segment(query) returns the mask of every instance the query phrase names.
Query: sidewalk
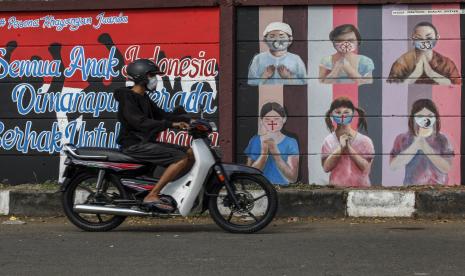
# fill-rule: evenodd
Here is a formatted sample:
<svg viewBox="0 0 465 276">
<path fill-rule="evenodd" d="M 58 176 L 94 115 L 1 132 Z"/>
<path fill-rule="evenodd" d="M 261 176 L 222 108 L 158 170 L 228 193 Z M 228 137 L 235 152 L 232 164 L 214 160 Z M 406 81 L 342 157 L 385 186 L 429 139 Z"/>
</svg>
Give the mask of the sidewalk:
<svg viewBox="0 0 465 276">
<path fill-rule="evenodd" d="M 278 217 L 326 217 L 330 218 L 351 217 L 401 217 L 424 218 L 452 218 L 465 217 L 465 188 L 459 187 L 447 187 L 433 188 L 425 187 L 408 189 L 404 188 L 396 189 L 388 189 L 378 188 L 359 190 L 361 189 L 342 189 L 320 188 L 301 190 L 279 189 L 279 206 Z M 7 215 L 30 216 L 58 216 L 63 215 L 60 199 L 60 194 L 52 190 L 30 190 L 12 189 L 10 190 L 0 190 L 0 214 Z"/>
</svg>

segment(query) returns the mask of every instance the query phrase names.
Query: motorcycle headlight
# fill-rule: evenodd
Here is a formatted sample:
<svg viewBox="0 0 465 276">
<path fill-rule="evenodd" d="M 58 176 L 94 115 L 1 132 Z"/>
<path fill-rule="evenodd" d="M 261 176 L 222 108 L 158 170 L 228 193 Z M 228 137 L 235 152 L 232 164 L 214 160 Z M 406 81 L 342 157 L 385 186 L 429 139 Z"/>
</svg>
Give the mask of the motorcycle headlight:
<svg viewBox="0 0 465 276">
<path fill-rule="evenodd" d="M 213 122 L 209 122 L 210 125 L 212 129 L 212 131 L 216 132 L 218 129 L 215 123 Z"/>
</svg>

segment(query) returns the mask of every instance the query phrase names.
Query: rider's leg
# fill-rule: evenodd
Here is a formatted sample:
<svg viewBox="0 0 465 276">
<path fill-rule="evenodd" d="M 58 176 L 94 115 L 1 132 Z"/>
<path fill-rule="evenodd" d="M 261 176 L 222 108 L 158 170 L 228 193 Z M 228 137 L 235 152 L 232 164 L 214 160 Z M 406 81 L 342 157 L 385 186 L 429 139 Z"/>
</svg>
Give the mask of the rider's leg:
<svg viewBox="0 0 465 276">
<path fill-rule="evenodd" d="M 159 195 L 161 191 L 166 185 L 180 174 L 180 173 L 185 172 L 191 168 L 194 162 L 194 158 L 192 149 L 187 150 L 187 156 L 179 161 L 168 166 L 162 175 L 159 181 L 151 191 L 144 199 L 144 202 L 150 202 L 155 201 L 159 199 Z"/>
</svg>

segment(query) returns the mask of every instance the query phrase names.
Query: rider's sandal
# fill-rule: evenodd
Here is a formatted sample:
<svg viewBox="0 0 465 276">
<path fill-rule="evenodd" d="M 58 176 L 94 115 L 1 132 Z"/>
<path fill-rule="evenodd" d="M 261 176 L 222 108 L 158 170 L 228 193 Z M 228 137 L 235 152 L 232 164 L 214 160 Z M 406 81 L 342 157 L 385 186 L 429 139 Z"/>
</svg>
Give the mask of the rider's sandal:
<svg viewBox="0 0 465 276">
<path fill-rule="evenodd" d="M 168 213 L 174 211 L 174 207 L 168 203 L 164 200 L 163 199 L 159 199 L 159 200 L 148 202 L 142 202 L 142 206 L 149 210 L 154 211 L 160 211 Z"/>
</svg>

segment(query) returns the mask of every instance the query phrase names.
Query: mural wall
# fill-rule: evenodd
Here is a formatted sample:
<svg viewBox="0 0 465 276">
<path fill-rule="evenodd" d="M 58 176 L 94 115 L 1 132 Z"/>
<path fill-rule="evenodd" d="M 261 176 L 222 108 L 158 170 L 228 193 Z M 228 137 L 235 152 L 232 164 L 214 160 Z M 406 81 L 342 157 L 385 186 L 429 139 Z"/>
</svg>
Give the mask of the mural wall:
<svg viewBox="0 0 465 276">
<path fill-rule="evenodd" d="M 456 185 L 461 183 L 462 79 L 462 39 L 465 31 L 464 16 L 459 4 L 442 5 L 330 6 L 240 7 L 237 11 L 236 57 L 237 61 L 237 132 L 236 156 L 239 161 L 262 169 L 269 180 L 275 184 L 286 185 L 297 182 L 349 187 L 427 185 Z"/>
<path fill-rule="evenodd" d="M 0 13 L 0 96 L 0 164 L 0 183 L 27 183 L 58 179 L 64 160 L 59 151 L 64 143 L 71 142 L 79 146 L 119 147 L 115 142 L 119 129 L 116 119 L 117 104 L 112 95 L 114 88 L 132 84 L 126 81 L 125 72 L 126 65 L 137 58 L 151 58 L 166 72 L 156 90 L 150 96 L 161 107 L 168 111 L 178 104 L 184 105 L 188 112 L 197 113 L 202 105 L 209 117 L 216 119 L 218 112 L 217 104 L 219 53 L 219 10 L 215 8 L 200 8 L 196 9 L 172 9 L 109 11 Z M 185 132 L 166 131 L 158 138 L 163 141 L 185 145 L 190 142 Z M 217 143 L 218 133 L 213 134 L 213 143 Z"/>
</svg>

